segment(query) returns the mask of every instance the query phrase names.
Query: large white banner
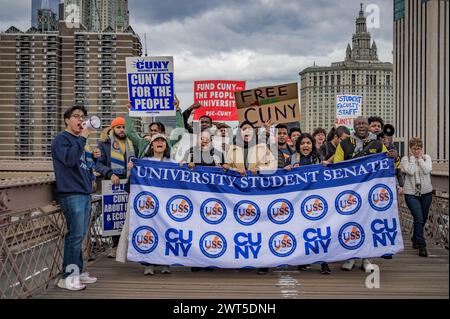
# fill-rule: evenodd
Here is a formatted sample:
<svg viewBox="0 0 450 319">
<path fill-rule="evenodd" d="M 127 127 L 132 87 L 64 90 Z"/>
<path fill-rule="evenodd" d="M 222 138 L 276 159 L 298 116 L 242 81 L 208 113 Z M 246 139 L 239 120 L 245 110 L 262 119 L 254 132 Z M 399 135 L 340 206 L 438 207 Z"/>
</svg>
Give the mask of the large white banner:
<svg viewBox="0 0 450 319">
<path fill-rule="evenodd" d="M 379 257 L 386 254 L 394 254 L 403 250 L 403 242 L 399 223 L 393 161 L 384 154 L 378 154 L 329 166 L 315 165 L 296 168 L 290 171 L 279 170 L 274 174 L 242 177 L 233 171 L 225 172 L 219 168 L 197 167 L 192 171 L 176 164 L 137 160 L 131 173 L 130 222 L 128 259 L 137 262 L 146 262 L 154 264 L 230 268 L 253 267 L 268 267 L 338 261 L 353 258 Z"/>
</svg>

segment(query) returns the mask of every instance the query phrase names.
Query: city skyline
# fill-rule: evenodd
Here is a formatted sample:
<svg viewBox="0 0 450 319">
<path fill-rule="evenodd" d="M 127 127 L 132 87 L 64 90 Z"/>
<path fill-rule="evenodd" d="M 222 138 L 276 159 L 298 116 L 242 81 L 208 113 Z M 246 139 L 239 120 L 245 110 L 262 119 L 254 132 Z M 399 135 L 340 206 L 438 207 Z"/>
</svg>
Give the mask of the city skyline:
<svg viewBox="0 0 450 319">
<path fill-rule="evenodd" d="M 298 71 L 314 64 L 319 65 L 327 65 L 344 59 L 348 37 L 354 30 L 354 20 L 361 1 L 347 1 L 343 3 L 328 1 L 273 1 L 267 0 L 238 2 L 234 1 L 221 2 L 217 1 L 189 1 L 188 3 L 176 1 L 166 1 L 162 3 L 151 1 L 143 2 L 133 0 L 129 2 L 130 24 L 140 37 L 144 46 L 144 34 L 146 33 L 148 51 L 149 55 L 173 55 L 175 63 L 175 88 L 184 109 L 193 102 L 193 81 L 208 79 L 224 79 L 247 80 L 247 88 L 265 85 L 298 81 Z M 392 36 L 393 29 L 392 4 L 390 0 L 363 2 L 366 15 L 373 13 L 376 18 L 376 12 L 370 11 L 379 8 L 379 28 L 369 28 L 372 38 L 376 38 L 380 60 L 392 62 L 393 41 Z M 0 6 L 10 8 L 9 13 L 4 10 L 0 13 L 0 30 L 4 31 L 13 25 L 23 31 L 27 30 L 29 26 L 31 3 L 19 3 L 8 0 L 0 0 Z"/>
</svg>

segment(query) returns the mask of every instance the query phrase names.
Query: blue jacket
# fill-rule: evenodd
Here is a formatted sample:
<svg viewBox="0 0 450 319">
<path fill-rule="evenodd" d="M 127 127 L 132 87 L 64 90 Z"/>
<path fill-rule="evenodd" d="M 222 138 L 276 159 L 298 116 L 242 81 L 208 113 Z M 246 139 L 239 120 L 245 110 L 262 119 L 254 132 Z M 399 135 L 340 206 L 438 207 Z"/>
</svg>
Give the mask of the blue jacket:
<svg viewBox="0 0 450 319">
<path fill-rule="evenodd" d="M 55 194 L 60 195 L 85 194 L 91 194 L 93 190 L 92 186 L 93 178 L 92 169 L 86 159 L 84 148 L 87 140 L 83 137 L 75 136 L 65 131 L 56 136 L 52 143 L 51 148 L 56 185 Z"/>
</svg>

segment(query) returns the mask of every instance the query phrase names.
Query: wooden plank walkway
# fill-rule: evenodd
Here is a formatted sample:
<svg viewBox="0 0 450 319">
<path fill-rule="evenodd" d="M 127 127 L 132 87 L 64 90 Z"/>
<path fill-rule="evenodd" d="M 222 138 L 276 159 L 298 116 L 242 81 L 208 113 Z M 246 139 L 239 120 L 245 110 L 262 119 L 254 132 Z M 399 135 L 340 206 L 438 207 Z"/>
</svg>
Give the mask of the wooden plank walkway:
<svg viewBox="0 0 450 319">
<path fill-rule="evenodd" d="M 356 267 L 351 273 L 340 270 L 341 263 L 331 264 L 332 274 L 328 276 L 319 274 L 319 265 L 314 265 L 310 271 L 301 272 L 292 267 L 284 270 L 272 269 L 269 274 L 262 276 L 256 274 L 256 270 L 236 270 L 220 269 L 213 272 L 204 272 L 192 273 L 188 267 L 172 267 L 172 274 L 165 275 L 143 276 L 143 266 L 133 263 L 122 264 L 103 256 L 90 264 L 87 269 L 100 280 L 95 284 L 89 285 L 85 291 L 73 292 L 60 289 L 52 285 L 48 290 L 34 296 L 34 298 L 76 298 L 101 299 L 128 298 L 139 299 L 143 298 L 204 299 L 214 298 L 247 299 L 326 298 L 449 298 L 449 257 L 448 250 L 436 247 L 429 247 L 429 258 L 418 257 L 417 250 L 412 249 L 410 243 L 406 242 L 405 251 L 389 260 L 378 258 L 371 261 L 380 267 L 380 289 L 366 289 L 365 281 L 368 274 Z"/>
</svg>

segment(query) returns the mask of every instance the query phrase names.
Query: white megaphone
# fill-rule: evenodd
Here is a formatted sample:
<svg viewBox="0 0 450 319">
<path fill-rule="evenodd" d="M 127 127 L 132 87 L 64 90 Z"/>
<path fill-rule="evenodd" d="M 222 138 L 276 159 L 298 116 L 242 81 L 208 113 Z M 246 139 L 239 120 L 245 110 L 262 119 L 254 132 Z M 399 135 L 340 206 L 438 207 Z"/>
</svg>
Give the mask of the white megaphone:
<svg viewBox="0 0 450 319">
<path fill-rule="evenodd" d="M 94 129 L 100 129 L 101 125 L 101 121 L 99 117 L 94 115 L 85 120 L 82 124 L 83 128 Z"/>
</svg>

